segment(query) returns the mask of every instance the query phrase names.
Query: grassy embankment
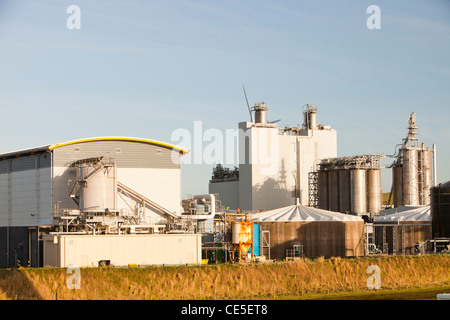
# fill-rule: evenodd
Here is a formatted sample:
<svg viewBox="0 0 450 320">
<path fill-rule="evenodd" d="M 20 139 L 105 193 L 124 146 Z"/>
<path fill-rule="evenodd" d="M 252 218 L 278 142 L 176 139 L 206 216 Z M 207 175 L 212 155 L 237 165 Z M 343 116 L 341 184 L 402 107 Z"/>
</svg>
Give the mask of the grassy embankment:
<svg viewBox="0 0 450 320">
<path fill-rule="evenodd" d="M 419 289 L 424 290 L 437 286 L 450 288 L 450 254 L 442 255 L 408 256 L 385 256 L 356 258 L 304 259 L 300 261 L 257 264 L 145 267 L 123 268 L 110 267 L 98 268 L 81 268 L 81 289 L 69 290 L 66 285 L 69 275 L 64 268 L 38 268 L 4 269 L 0 270 L 0 299 L 42 299 L 46 300 L 61 299 L 178 299 L 277 299 L 340 298 L 375 297 L 375 295 L 387 294 L 401 290 L 412 292 Z M 367 289 L 367 280 L 370 275 L 366 272 L 369 265 L 376 265 L 381 269 L 381 290 L 376 291 Z"/>
</svg>

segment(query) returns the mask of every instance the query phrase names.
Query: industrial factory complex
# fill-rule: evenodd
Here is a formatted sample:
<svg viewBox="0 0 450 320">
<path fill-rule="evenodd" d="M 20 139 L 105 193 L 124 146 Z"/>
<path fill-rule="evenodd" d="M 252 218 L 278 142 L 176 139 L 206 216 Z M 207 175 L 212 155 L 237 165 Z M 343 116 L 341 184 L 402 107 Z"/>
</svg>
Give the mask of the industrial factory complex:
<svg viewBox="0 0 450 320">
<path fill-rule="evenodd" d="M 438 184 L 436 172 L 436 146 L 427 147 L 419 141 L 415 113 L 411 113 L 406 124 L 406 137 L 396 146 L 394 155 L 370 154 L 338 157 L 337 133 L 331 126 L 319 124 L 317 107 L 306 105 L 302 109 L 303 123 L 301 127 L 280 127 L 274 122 L 268 122 L 268 104 L 258 103 L 250 109 L 250 121 L 239 122 L 239 166 L 231 169 L 218 164 L 213 168 L 207 194 L 193 195 L 188 199 L 182 199 L 181 180 L 182 174 L 181 157 L 190 151 L 168 143 L 142 138 L 120 137 L 97 137 L 64 142 L 0 154 L 0 267 L 30 266 L 35 267 L 162 265 L 253 262 L 293 260 L 305 257 L 353 257 L 376 254 L 426 254 L 450 249 L 450 182 Z M 381 170 L 392 170 L 392 190 L 387 190 L 389 200 L 383 202 Z M 382 158 L 391 158 L 391 165 L 382 165 Z"/>
</svg>

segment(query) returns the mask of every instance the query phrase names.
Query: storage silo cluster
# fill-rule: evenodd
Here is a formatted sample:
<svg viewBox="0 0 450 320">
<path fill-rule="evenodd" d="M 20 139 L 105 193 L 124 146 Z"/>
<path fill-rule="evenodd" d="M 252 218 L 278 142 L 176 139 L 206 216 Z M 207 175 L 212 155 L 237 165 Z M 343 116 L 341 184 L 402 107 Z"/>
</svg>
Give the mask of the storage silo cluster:
<svg viewBox="0 0 450 320">
<path fill-rule="evenodd" d="M 433 185 L 433 156 L 435 152 L 435 145 L 433 149 L 425 147 L 423 142 L 419 147 L 417 136 L 417 127 L 415 119 L 415 113 L 412 113 L 408 121 L 407 132 L 407 136 L 403 141 L 396 160 L 392 166 L 392 173 L 393 183 L 392 187 L 394 207 L 398 207 L 410 205 L 426 205 L 430 203 L 430 190 Z"/>
<path fill-rule="evenodd" d="M 318 178 L 318 207 L 321 209 L 350 214 L 361 215 L 369 213 L 378 213 L 381 209 L 381 159 L 382 155 L 365 155 L 358 156 L 335 158 L 322 160 L 319 165 Z"/>
</svg>

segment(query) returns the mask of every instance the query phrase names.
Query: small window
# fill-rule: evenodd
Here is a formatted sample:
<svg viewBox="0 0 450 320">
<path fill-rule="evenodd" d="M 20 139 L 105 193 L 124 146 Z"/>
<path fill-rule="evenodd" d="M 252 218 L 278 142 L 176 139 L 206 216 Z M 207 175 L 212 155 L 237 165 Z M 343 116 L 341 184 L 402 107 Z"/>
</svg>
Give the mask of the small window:
<svg viewBox="0 0 450 320">
<path fill-rule="evenodd" d="M 115 148 L 115 152 L 116 154 L 120 154 L 121 152 L 121 148 Z"/>
<path fill-rule="evenodd" d="M 157 149 L 156 152 L 156 154 L 160 155 L 161 153 L 162 155 L 162 150 L 161 149 Z"/>
<path fill-rule="evenodd" d="M 75 147 L 74 150 L 74 152 L 80 152 L 80 148 L 79 147 Z"/>
</svg>

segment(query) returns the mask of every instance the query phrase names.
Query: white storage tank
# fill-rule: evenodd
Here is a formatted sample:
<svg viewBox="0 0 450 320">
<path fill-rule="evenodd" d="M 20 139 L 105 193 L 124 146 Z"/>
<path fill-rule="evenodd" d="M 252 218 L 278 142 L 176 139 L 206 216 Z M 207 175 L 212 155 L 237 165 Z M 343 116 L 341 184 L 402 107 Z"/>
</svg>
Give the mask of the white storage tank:
<svg viewBox="0 0 450 320">
<path fill-rule="evenodd" d="M 83 211 L 86 210 L 103 210 L 107 209 L 111 210 L 115 210 L 117 206 L 117 190 L 116 167 L 114 165 L 106 167 L 102 167 L 88 179 L 80 190 L 79 209 Z M 80 168 L 83 172 L 83 176 L 86 177 L 90 170 L 97 170 L 89 166 Z"/>
<path fill-rule="evenodd" d="M 350 179 L 351 201 L 351 212 L 355 214 L 361 214 L 366 213 L 367 204 L 366 189 L 366 170 L 362 169 L 351 169 L 350 172 Z"/>
<path fill-rule="evenodd" d="M 366 171 L 367 177 L 367 202 L 368 206 L 367 211 L 371 213 L 378 213 L 381 209 L 381 171 L 378 169 L 370 169 Z"/>
</svg>

